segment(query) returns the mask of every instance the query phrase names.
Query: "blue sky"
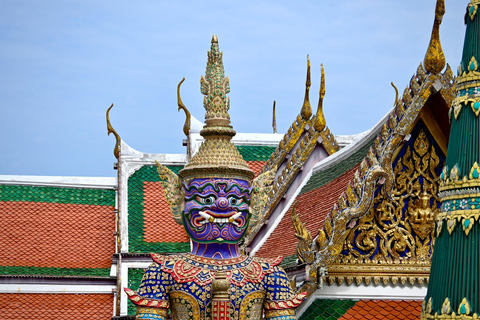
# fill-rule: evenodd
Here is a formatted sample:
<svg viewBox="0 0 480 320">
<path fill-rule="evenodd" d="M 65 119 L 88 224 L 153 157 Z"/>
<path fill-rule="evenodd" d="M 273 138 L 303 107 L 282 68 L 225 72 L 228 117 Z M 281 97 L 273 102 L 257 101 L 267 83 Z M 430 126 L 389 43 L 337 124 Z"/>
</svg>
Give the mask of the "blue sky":
<svg viewBox="0 0 480 320">
<path fill-rule="evenodd" d="M 393 106 L 395 94 L 389 82 L 394 82 L 401 94 L 423 58 L 428 46 L 434 18 L 435 0 L 247 1 L 42 1 L 3 0 L 0 5 L 0 175 L 95 176 L 115 176 L 113 155 L 114 137 L 106 134 L 105 112 L 112 102 L 111 119 L 113 126 L 127 144 L 140 151 L 152 153 L 185 153 L 182 146 L 184 114 L 177 111 L 176 88 L 183 76 L 187 79 L 182 86 L 182 100 L 192 114 L 202 121 L 204 113 L 199 81 L 204 72 L 212 35 L 217 34 L 224 57 L 225 72 L 230 79 L 231 119 L 237 132 L 272 132 L 271 124 L 273 99 L 277 101 L 277 124 L 279 133 L 286 132 L 303 104 L 307 53 L 312 63 L 312 83 L 310 98 L 313 106 L 317 105 L 321 62 L 326 74 L 326 92 L 324 110 L 328 126 L 334 134 L 355 134 L 370 129 Z M 446 0 L 446 12 L 441 28 L 441 40 L 447 61 L 455 71 L 461 58 L 465 29 L 462 19 L 469 1 Z"/>
</svg>

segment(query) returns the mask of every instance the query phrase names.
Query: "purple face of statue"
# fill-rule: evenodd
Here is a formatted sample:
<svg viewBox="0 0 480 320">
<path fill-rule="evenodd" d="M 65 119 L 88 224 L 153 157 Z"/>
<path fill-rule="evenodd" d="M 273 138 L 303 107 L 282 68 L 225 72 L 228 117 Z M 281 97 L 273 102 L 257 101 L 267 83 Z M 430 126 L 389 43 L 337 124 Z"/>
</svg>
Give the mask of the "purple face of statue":
<svg viewBox="0 0 480 320">
<path fill-rule="evenodd" d="M 210 179 L 194 179 L 185 188 L 185 209 L 183 215 L 183 221 L 186 231 L 193 240 L 199 243 L 237 243 L 244 237 L 250 217 L 249 206 L 251 189 L 247 181 L 236 179 L 226 179 L 212 178 Z"/>
</svg>

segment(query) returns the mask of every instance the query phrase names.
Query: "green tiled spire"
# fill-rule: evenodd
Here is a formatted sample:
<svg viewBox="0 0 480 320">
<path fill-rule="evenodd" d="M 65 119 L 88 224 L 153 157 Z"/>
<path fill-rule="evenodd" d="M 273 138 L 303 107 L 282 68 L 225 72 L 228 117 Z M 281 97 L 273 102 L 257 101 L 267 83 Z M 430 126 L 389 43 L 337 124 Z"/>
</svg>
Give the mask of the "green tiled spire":
<svg viewBox="0 0 480 320">
<path fill-rule="evenodd" d="M 480 160 L 480 74 L 478 62 L 480 55 L 480 21 L 479 12 L 480 0 L 472 0 L 468 5 L 465 17 L 466 31 L 462 60 L 458 70 L 456 89 L 457 95 L 450 110 L 451 131 L 445 168 L 442 170 L 439 195 L 442 201 L 441 210 L 436 222 L 436 238 L 428 290 L 422 310 L 422 319 L 432 319 L 436 316 L 447 319 L 459 318 L 466 319 L 475 319 L 480 313 L 480 275 L 478 271 L 478 263 L 480 259 L 480 169 L 478 164 Z"/>
</svg>

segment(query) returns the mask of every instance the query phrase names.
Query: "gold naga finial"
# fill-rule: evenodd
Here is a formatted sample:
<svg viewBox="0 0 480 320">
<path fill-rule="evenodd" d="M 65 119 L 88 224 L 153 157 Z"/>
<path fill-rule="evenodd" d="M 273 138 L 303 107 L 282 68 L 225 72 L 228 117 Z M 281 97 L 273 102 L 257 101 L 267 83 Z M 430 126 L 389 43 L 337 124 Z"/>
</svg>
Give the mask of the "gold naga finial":
<svg viewBox="0 0 480 320">
<path fill-rule="evenodd" d="M 324 130 L 326 126 L 326 122 L 325 117 L 323 111 L 323 101 L 325 94 L 325 76 L 324 71 L 323 64 L 321 64 L 321 82 L 319 94 L 319 99 L 317 111 L 316 116 L 314 123 L 314 129 L 318 132 L 322 131 Z"/>
<path fill-rule="evenodd" d="M 121 143 L 120 145 L 121 138 L 113 128 L 110 122 L 109 115 L 109 113 L 112 108 L 114 104 L 112 103 L 110 107 L 108 109 L 106 113 L 107 129 L 107 135 L 110 135 L 110 133 L 113 133 L 116 139 L 116 143 L 114 148 L 114 152 L 113 152 L 116 159 L 119 159 L 119 157 L 121 149 Z"/>
<path fill-rule="evenodd" d="M 393 82 L 391 82 L 392 87 L 394 88 L 396 93 L 396 97 L 394 102 L 394 106 L 395 106 L 398 100 L 398 93 L 399 95 L 397 87 L 395 86 Z"/>
<path fill-rule="evenodd" d="M 309 55 L 307 55 L 307 73 L 306 86 L 304 103 L 301 110 L 301 117 L 306 120 L 309 120 L 312 115 L 312 109 L 309 100 L 309 90 L 311 85 L 310 70 L 310 62 Z"/>
<path fill-rule="evenodd" d="M 276 115 L 275 109 L 276 103 L 276 102 L 274 99 L 273 106 L 273 118 L 272 122 L 273 132 L 275 135 L 277 132 Z"/>
<path fill-rule="evenodd" d="M 183 109 L 186 115 L 186 119 L 184 124 L 183 131 L 186 136 L 190 135 L 189 134 L 190 129 L 191 125 L 191 115 L 190 113 L 183 103 L 181 99 L 180 92 L 180 87 L 183 82 L 184 82 L 185 78 L 184 76 L 183 78 L 179 84 L 178 83 L 177 92 L 177 96 L 178 110 L 179 112 L 182 108 Z"/>
<path fill-rule="evenodd" d="M 302 264 L 309 264 L 313 263 L 314 256 L 311 252 L 311 247 L 313 240 L 311 233 L 307 230 L 304 223 L 302 223 L 296 210 L 298 202 L 295 202 L 291 210 L 291 221 L 293 226 L 295 230 L 295 235 L 299 240 L 297 247 L 297 257 Z"/>
<path fill-rule="evenodd" d="M 436 74 L 442 71 L 445 66 L 446 62 L 444 53 L 441 46 L 440 37 L 439 31 L 442 20 L 445 13 L 445 0 L 437 0 L 436 4 L 434 24 L 428 49 L 424 59 L 424 65 L 427 72 L 431 73 Z"/>
</svg>

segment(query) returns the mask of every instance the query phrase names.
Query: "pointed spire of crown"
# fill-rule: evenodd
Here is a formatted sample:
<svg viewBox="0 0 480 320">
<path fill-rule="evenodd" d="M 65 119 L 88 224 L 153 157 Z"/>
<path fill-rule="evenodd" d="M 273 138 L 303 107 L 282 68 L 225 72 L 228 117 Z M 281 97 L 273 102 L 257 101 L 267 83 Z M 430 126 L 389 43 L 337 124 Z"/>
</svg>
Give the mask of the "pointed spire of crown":
<svg viewBox="0 0 480 320">
<path fill-rule="evenodd" d="M 241 179 L 249 181 L 253 179 L 255 175 L 254 171 L 250 170 L 247 164 L 231 140 L 236 133 L 230 123 L 230 117 L 228 112 L 230 103 L 230 99 L 226 96 L 230 91 L 229 79 L 225 75 L 222 57 L 223 53 L 219 51 L 218 39 L 215 34 L 212 38 L 210 51 L 208 51 L 208 58 L 205 76 L 200 79 L 201 91 L 204 96 L 203 103 L 206 111 L 205 116 L 205 126 L 199 133 L 206 139 L 201 145 L 198 152 L 194 155 L 188 164 L 179 172 L 179 176 L 184 180 L 188 180 L 196 178 L 232 178 Z"/>
<path fill-rule="evenodd" d="M 224 53 L 219 51 L 218 38 L 214 35 L 211 42 L 211 49 L 208 53 L 208 59 L 206 69 L 205 77 L 202 76 L 200 81 L 201 85 L 201 91 L 204 96 L 203 104 L 206 111 L 205 118 L 206 127 L 199 133 L 204 137 L 208 135 L 220 133 L 233 137 L 235 132 L 230 124 L 230 117 L 228 112 L 229 108 L 230 100 L 227 95 L 230 91 L 229 79 L 225 75 L 222 57 Z"/>
</svg>

